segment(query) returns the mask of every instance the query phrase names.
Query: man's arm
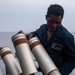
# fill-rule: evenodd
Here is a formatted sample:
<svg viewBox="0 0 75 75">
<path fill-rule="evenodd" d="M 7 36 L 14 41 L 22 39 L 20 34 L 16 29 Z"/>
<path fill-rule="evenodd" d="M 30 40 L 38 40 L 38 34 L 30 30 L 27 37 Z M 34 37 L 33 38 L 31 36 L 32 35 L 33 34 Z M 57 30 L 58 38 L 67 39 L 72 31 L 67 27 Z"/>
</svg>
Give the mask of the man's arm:
<svg viewBox="0 0 75 75">
<path fill-rule="evenodd" d="M 71 37 L 66 39 L 66 41 L 64 51 L 64 62 L 60 68 L 61 75 L 66 75 L 70 74 L 75 67 L 75 50 L 74 39 L 71 35 Z"/>
</svg>

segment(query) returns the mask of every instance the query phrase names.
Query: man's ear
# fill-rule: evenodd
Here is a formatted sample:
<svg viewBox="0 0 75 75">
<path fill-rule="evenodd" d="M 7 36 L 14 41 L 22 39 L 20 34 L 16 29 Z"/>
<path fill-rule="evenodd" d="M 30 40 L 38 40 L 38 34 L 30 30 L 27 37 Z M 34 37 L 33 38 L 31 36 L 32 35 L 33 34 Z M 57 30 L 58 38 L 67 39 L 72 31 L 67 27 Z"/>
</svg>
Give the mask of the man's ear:
<svg viewBox="0 0 75 75">
<path fill-rule="evenodd" d="M 45 19 L 47 20 L 47 15 L 45 15 Z"/>
</svg>

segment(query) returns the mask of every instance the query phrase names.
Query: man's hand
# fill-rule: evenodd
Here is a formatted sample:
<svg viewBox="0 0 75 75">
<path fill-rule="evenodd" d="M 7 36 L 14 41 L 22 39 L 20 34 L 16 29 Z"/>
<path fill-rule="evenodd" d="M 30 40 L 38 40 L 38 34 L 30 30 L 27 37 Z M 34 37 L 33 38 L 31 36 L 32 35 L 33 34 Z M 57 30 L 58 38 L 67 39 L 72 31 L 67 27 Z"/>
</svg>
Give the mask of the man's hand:
<svg viewBox="0 0 75 75">
<path fill-rule="evenodd" d="M 29 33 L 31 34 L 26 34 L 26 36 L 28 40 L 32 38 L 33 36 L 33 34 Z"/>
</svg>

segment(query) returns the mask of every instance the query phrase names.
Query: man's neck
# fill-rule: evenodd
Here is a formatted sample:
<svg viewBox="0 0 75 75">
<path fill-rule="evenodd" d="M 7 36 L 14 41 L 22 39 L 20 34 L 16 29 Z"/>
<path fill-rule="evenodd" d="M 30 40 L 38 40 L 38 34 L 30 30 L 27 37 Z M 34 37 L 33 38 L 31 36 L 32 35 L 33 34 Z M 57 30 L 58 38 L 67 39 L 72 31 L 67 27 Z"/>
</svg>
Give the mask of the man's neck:
<svg viewBox="0 0 75 75">
<path fill-rule="evenodd" d="M 49 31 L 47 31 L 47 40 L 49 40 L 53 33 Z"/>
</svg>

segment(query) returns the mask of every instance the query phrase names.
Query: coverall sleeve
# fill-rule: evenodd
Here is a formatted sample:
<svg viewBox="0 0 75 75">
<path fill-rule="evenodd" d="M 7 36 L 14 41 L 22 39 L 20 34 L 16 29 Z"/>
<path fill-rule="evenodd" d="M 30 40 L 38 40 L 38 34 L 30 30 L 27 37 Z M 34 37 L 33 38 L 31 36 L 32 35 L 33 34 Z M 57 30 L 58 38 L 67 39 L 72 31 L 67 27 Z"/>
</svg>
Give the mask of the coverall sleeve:
<svg viewBox="0 0 75 75">
<path fill-rule="evenodd" d="M 65 42 L 64 53 L 63 51 L 64 55 L 64 62 L 60 68 L 59 70 L 60 70 L 61 75 L 69 75 L 75 67 L 75 50 L 74 37 L 72 36 L 70 37 L 68 37 Z"/>
<path fill-rule="evenodd" d="M 33 36 L 37 35 L 37 30 L 30 33 L 34 35 Z"/>
<path fill-rule="evenodd" d="M 30 32 L 34 35 L 32 36 L 39 35 L 36 33 L 39 33 L 42 28 L 43 25 L 42 24 L 39 28 L 32 32 Z"/>
</svg>

